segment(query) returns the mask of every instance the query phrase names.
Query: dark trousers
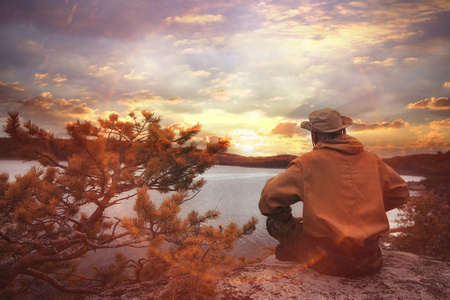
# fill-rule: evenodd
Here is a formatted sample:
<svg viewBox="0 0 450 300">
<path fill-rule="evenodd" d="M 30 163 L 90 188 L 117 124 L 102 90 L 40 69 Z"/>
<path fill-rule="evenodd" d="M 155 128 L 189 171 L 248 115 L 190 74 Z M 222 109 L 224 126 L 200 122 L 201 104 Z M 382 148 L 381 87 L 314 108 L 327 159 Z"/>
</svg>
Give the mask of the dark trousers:
<svg viewBox="0 0 450 300">
<path fill-rule="evenodd" d="M 366 243 L 365 247 L 355 247 L 345 249 L 335 245 L 331 239 L 313 237 L 307 234 L 303 230 L 303 222 L 294 219 L 290 223 L 285 224 L 278 220 L 268 217 L 266 225 L 269 234 L 281 243 L 277 248 L 276 257 L 282 260 L 291 260 L 306 264 L 310 267 L 323 274 L 348 277 L 361 276 L 373 274 L 377 272 L 381 269 L 383 263 L 381 250 L 378 244 L 378 239 Z M 282 259 L 283 255 L 286 259 Z"/>
</svg>

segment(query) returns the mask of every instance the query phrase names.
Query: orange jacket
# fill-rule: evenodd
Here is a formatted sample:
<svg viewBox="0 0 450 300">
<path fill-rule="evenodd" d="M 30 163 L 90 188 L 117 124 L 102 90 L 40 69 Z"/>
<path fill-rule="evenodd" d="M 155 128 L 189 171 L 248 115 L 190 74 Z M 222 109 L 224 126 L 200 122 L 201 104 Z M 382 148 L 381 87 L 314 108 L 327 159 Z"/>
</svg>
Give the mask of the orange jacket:
<svg viewBox="0 0 450 300">
<path fill-rule="evenodd" d="M 405 203 L 409 196 L 409 191 L 405 182 L 392 168 L 387 165 L 376 155 L 365 150 L 363 146 L 356 138 L 344 134 L 334 139 L 321 141 L 315 145 L 312 151 L 293 160 L 285 171 L 268 180 L 262 192 L 259 204 L 260 211 L 263 215 L 276 217 L 284 214 L 289 206 L 299 201 L 303 201 L 303 231 L 311 236 L 322 238 L 330 238 L 337 244 L 346 244 L 363 246 L 365 240 L 387 235 L 389 231 L 389 223 L 385 211 L 393 209 Z"/>
</svg>

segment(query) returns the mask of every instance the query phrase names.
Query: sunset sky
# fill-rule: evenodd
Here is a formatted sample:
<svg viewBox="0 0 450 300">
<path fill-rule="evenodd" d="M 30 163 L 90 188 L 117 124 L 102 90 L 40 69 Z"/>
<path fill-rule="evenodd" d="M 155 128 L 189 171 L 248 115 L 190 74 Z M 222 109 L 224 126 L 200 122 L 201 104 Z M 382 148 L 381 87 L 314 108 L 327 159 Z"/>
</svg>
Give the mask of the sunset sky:
<svg viewBox="0 0 450 300">
<path fill-rule="evenodd" d="M 115 112 L 125 119 L 129 111 L 149 110 L 160 116 L 164 126 L 202 123 L 203 128 L 197 139 L 201 144 L 220 135 L 232 138 L 229 152 L 249 156 L 288 154 L 300 155 L 312 149 L 309 133 L 298 126 L 313 110 L 331 106 L 356 122 L 347 132 L 364 142 L 366 148 L 384 157 L 417 153 L 431 153 L 450 150 L 450 0 L 294 1 L 270 1 L 138 0 L 134 1 L 112 0 L 75 1 L 71 0 L 0 0 L 0 124 L 5 125 L 8 111 L 19 111 L 24 121 L 29 120 L 64 137 L 64 124 L 78 119 L 95 121 Z"/>
</svg>

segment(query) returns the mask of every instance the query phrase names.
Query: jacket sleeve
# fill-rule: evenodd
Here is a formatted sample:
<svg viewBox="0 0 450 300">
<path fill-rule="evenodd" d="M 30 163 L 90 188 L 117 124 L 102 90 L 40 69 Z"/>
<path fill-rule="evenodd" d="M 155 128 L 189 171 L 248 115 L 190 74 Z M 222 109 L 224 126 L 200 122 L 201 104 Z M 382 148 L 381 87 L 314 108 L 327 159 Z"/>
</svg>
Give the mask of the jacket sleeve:
<svg viewBox="0 0 450 300">
<path fill-rule="evenodd" d="M 303 194 L 303 184 L 302 171 L 300 163 L 294 161 L 293 160 L 285 171 L 270 179 L 266 183 L 261 193 L 261 197 L 259 203 L 259 207 L 260 211 L 263 215 L 272 217 L 284 221 L 288 221 L 292 217 L 290 205 L 295 203 L 301 201 Z"/>
<path fill-rule="evenodd" d="M 380 177 L 383 193 L 383 199 L 385 210 L 386 211 L 394 209 L 406 203 L 409 197 L 409 190 L 406 183 L 401 176 L 388 165 L 386 164 L 380 159 L 381 167 L 381 179 Z"/>
</svg>

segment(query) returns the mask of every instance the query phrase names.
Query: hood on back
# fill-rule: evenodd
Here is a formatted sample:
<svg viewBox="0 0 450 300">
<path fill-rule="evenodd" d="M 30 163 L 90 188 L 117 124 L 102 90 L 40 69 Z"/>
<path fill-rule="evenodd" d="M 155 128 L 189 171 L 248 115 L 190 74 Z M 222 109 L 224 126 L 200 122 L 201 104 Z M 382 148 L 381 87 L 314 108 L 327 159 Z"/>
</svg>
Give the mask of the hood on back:
<svg viewBox="0 0 450 300">
<path fill-rule="evenodd" d="M 357 154 L 363 151 L 364 147 L 362 143 L 357 139 L 346 134 L 343 134 L 333 139 L 327 140 L 321 140 L 314 146 L 313 150 L 324 149 L 326 148 L 331 149 L 349 154 Z"/>
</svg>

